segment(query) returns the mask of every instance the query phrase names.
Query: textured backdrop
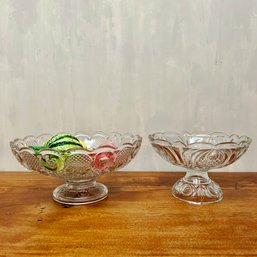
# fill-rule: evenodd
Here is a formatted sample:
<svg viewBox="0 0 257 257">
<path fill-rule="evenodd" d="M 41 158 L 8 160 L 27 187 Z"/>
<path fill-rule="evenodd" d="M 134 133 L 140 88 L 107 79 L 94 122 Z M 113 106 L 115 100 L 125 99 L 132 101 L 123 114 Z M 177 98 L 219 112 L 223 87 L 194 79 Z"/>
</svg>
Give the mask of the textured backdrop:
<svg viewBox="0 0 257 257">
<path fill-rule="evenodd" d="M 129 132 L 138 133 L 144 137 L 142 148 L 135 160 L 128 166 L 126 170 L 179 170 L 161 159 L 151 148 L 147 136 L 150 132 L 170 130 L 171 131 L 219 131 L 248 135 L 254 139 L 249 151 L 236 163 L 224 170 L 249 171 L 257 171 L 257 1 L 250 0 L 107 0 L 0 0 L 0 170 L 21 170 L 21 166 L 16 162 L 9 149 L 9 141 L 17 137 L 46 132 L 71 131 L 91 131 L 96 130 Z"/>
</svg>

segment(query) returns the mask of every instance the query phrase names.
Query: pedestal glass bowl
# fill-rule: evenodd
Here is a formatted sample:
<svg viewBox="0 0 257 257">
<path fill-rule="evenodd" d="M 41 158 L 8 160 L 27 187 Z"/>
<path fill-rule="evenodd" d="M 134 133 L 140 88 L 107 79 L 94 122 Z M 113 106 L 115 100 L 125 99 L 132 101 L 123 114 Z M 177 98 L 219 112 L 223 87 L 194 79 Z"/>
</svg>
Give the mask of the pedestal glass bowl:
<svg viewBox="0 0 257 257">
<path fill-rule="evenodd" d="M 172 195 L 177 198 L 186 202 L 196 204 L 207 204 L 221 201 L 223 198 L 223 194 L 220 186 L 208 177 L 208 171 L 211 169 L 221 168 L 231 164 L 241 157 L 246 152 L 251 142 L 251 138 L 244 136 L 232 135 L 228 135 L 224 133 L 191 133 L 185 132 L 180 134 L 167 132 L 161 133 L 160 132 L 149 135 L 150 142 L 158 154 L 167 161 L 175 165 L 184 167 L 188 169 L 185 176 L 177 181 L 172 188 Z"/>
<path fill-rule="evenodd" d="M 102 200 L 107 197 L 108 190 L 105 185 L 96 182 L 97 177 L 109 172 L 122 168 L 132 160 L 138 152 L 143 138 L 137 135 L 114 133 L 106 134 L 102 132 L 97 132 L 91 135 L 84 133 L 76 133 L 71 135 L 77 138 L 85 147 L 74 147 L 64 150 L 60 147 L 56 149 L 45 147 L 37 147 L 42 145 L 54 135 L 49 134 L 45 134 L 38 136 L 28 136 L 23 139 L 16 139 L 10 143 L 11 149 L 17 160 L 25 167 L 30 170 L 36 171 L 42 174 L 61 178 L 65 180 L 65 184 L 58 187 L 53 191 L 53 199 L 57 202 L 67 205 L 77 205 L 93 203 Z"/>
</svg>

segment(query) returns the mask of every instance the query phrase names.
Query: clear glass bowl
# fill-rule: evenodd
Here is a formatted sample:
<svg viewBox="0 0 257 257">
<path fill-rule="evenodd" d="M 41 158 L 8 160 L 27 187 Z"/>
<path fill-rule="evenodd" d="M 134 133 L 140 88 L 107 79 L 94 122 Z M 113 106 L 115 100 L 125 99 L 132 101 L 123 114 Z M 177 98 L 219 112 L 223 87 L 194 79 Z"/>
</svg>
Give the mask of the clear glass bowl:
<svg viewBox="0 0 257 257">
<path fill-rule="evenodd" d="M 67 205 L 77 205 L 94 203 L 102 200 L 108 196 L 108 188 L 104 185 L 95 181 L 97 177 L 109 172 L 122 168 L 132 160 L 140 149 L 142 138 L 138 135 L 114 133 L 106 134 L 102 132 L 97 132 L 91 135 L 84 133 L 79 133 L 71 134 L 86 145 L 87 149 L 75 147 L 66 151 L 54 150 L 51 148 L 43 148 L 36 150 L 36 146 L 41 146 L 54 135 L 49 134 L 45 134 L 37 136 L 28 136 L 22 139 L 16 139 L 10 142 L 10 146 L 13 153 L 17 160 L 25 167 L 30 170 L 36 171 L 42 174 L 61 178 L 65 180 L 65 184 L 57 187 L 53 192 L 53 198 L 56 202 Z"/>
<path fill-rule="evenodd" d="M 177 198 L 186 202 L 196 204 L 207 204 L 221 201 L 223 198 L 223 194 L 221 189 L 218 184 L 211 180 L 208 176 L 208 171 L 211 169 L 221 168 L 231 164 L 241 157 L 247 150 L 252 140 L 248 136 L 228 135 L 224 133 L 210 133 L 206 132 L 200 133 L 187 133 L 189 132 L 177 133 L 165 132 L 163 133 L 160 132 L 149 135 L 150 142 L 158 154 L 167 161 L 175 165 L 184 167 L 188 169 L 186 175 L 175 183 L 172 188 L 172 195 Z"/>
</svg>

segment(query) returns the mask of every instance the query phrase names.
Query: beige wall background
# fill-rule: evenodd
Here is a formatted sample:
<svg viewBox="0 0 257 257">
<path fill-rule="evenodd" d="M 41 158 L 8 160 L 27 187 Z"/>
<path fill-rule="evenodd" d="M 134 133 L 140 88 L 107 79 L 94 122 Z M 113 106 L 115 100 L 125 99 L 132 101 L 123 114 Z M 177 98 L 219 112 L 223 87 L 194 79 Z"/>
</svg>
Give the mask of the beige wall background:
<svg viewBox="0 0 257 257">
<path fill-rule="evenodd" d="M 147 137 L 148 133 L 159 131 L 195 131 L 200 130 L 244 134 L 253 138 L 253 142 L 248 152 L 238 162 L 223 170 L 236 171 L 257 171 L 257 1 L 251 0 L 85 0 L 0 0 L 0 170 L 24 170 L 15 160 L 9 148 L 9 141 L 17 137 L 46 132 L 71 131 L 89 131 L 100 130 L 138 133 L 144 137 L 142 148 L 135 160 L 125 170 L 183 170 L 165 162 L 152 150 Z"/>
</svg>

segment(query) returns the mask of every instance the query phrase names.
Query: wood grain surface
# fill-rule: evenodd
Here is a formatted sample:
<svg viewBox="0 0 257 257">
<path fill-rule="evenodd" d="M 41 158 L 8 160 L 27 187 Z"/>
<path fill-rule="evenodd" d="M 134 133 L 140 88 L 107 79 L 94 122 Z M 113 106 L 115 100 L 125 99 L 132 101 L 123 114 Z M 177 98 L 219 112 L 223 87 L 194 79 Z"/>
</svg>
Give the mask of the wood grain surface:
<svg viewBox="0 0 257 257">
<path fill-rule="evenodd" d="M 58 179 L 28 172 L 0 172 L 0 256 L 95 256 L 112 257 L 119 256 L 257 256 L 257 173 L 213 173 L 209 175 L 222 187 L 224 194 L 224 200 L 219 203 L 201 206 L 190 205 L 174 198 L 170 194 L 170 186 L 184 173 L 146 172 L 118 172 L 106 175 L 99 179 L 109 187 L 109 198 L 97 204 L 67 208 L 54 202 L 51 197 L 53 189 L 63 182 Z"/>
</svg>

